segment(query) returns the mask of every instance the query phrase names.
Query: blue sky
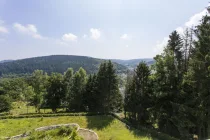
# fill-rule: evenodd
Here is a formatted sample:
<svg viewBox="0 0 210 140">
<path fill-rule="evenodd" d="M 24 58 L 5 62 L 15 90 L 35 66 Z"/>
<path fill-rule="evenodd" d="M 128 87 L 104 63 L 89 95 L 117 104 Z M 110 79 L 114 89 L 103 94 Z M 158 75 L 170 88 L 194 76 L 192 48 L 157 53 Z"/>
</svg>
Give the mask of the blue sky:
<svg viewBox="0 0 210 140">
<path fill-rule="evenodd" d="M 197 25 L 200 18 L 206 13 L 205 8 L 208 4 L 208 0 L 155 0 L 69 0 L 0 0 L 0 60 L 11 59 L 19 59 L 37 56 L 53 55 L 57 54 L 80 55 L 90 56 L 100 58 L 118 58 L 122 59 L 143 58 L 150 58 L 161 52 L 162 48 L 166 44 L 169 34 L 174 30 L 178 30 L 181 34 L 185 28 L 193 25 Z"/>
</svg>

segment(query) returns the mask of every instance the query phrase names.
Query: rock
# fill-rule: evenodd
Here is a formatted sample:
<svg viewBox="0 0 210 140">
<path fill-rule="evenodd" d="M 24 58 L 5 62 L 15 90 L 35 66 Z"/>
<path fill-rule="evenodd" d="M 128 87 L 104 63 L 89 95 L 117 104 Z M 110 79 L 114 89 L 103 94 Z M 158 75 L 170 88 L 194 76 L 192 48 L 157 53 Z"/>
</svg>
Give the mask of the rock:
<svg viewBox="0 0 210 140">
<path fill-rule="evenodd" d="M 79 136 L 80 136 L 85 140 L 97 140 L 99 139 L 97 133 L 93 131 L 88 129 L 80 128 L 81 127 L 77 124 L 75 123 L 71 123 L 69 124 L 62 124 L 47 126 L 36 128 L 35 131 L 46 131 L 58 128 L 64 126 L 69 127 L 67 126 L 77 127 L 77 130 L 76 130 Z M 30 133 L 25 133 L 23 134 L 18 135 L 14 136 L 13 136 L 7 139 L 14 140 L 18 140 L 22 138 L 26 137 L 30 135 Z"/>
<path fill-rule="evenodd" d="M 98 140 L 99 139 L 97 133 L 96 133 L 93 131 L 88 129 L 80 128 L 78 132 L 79 137 L 80 136 L 85 140 Z"/>
</svg>

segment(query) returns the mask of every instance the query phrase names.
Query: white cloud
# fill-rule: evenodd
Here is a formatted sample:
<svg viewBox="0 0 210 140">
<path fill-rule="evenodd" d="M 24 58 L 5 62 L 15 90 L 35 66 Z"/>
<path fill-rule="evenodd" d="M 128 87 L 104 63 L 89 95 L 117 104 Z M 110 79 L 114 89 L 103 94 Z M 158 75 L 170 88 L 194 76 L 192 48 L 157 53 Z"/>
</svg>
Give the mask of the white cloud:
<svg viewBox="0 0 210 140">
<path fill-rule="evenodd" d="M 75 35 L 71 33 L 67 33 L 69 34 L 65 34 L 62 36 L 62 40 L 65 41 L 77 41 L 77 38 L 79 38 Z"/>
<path fill-rule="evenodd" d="M 203 11 L 192 16 L 189 20 L 189 21 L 186 22 L 185 25 L 187 27 L 197 26 L 200 22 L 200 21 L 204 15 L 205 16 L 207 14 L 207 10 L 203 10 Z"/>
<path fill-rule="evenodd" d="M 86 39 L 87 37 L 86 33 L 85 35 L 84 33 L 83 38 Z"/>
<path fill-rule="evenodd" d="M 60 40 L 56 40 L 56 44 L 63 46 L 67 46 L 68 44 L 65 42 Z"/>
<path fill-rule="evenodd" d="M 129 34 L 123 34 L 120 38 L 124 40 L 128 40 L 132 38 L 129 36 L 127 35 Z"/>
<path fill-rule="evenodd" d="M 184 25 L 177 28 L 176 30 L 179 34 L 184 35 L 184 30 L 187 28 L 195 27 L 195 26 L 199 25 L 200 21 L 204 15 L 205 16 L 207 14 L 207 10 L 206 9 L 202 11 L 201 12 L 196 14 L 189 18 L 190 19 L 186 22 L 185 23 Z"/>
<path fill-rule="evenodd" d="M 33 38 L 40 39 L 45 39 L 45 37 L 41 36 L 38 32 L 36 26 L 32 24 L 29 24 L 25 26 L 18 23 L 14 23 L 13 26 L 13 28 L 17 31 L 21 33 L 26 34 L 33 37 Z"/>
<path fill-rule="evenodd" d="M 2 20 L 0 20 L 0 24 L 4 24 L 4 21 Z"/>
<path fill-rule="evenodd" d="M 0 33 L 9 33 L 8 29 L 6 27 L 2 26 L 0 26 Z"/>
<path fill-rule="evenodd" d="M 130 47 L 128 46 L 130 45 L 126 45 L 126 48 Z"/>
<path fill-rule="evenodd" d="M 169 38 L 170 37 L 164 37 L 164 39 L 160 42 L 161 41 L 157 41 L 157 44 L 155 48 L 154 47 L 154 52 L 158 54 L 162 52 L 164 48 L 164 46 L 165 48 L 168 42 Z"/>
<path fill-rule="evenodd" d="M 184 30 L 187 28 L 195 27 L 195 26 L 199 25 L 200 21 L 204 15 L 205 16 L 207 14 L 207 10 L 206 9 L 196 14 L 191 17 L 190 17 L 188 21 L 183 24 L 185 25 L 176 28 L 175 30 L 181 35 L 184 35 Z M 164 38 L 161 42 L 157 42 L 157 44 L 155 48 L 154 47 L 154 51 L 157 53 L 161 53 L 162 52 L 164 47 L 166 46 L 169 39 L 168 37 L 164 37 Z"/>
<path fill-rule="evenodd" d="M 91 38 L 95 40 L 99 39 L 101 35 L 101 31 L 99 29 L 91 28 L 90 30 L 91 34 Z"/>
<path fill-rule="evenodd" d="M 3 20 L 0 20 L 0 33 L 5 33 L 6 34 L 10 32 L 8 30 L 4 25 L 3 26 L 4 22 Z"/>
<path fill-rule="evenodd" d="M 182 36 L 184 35 L 184 30 L 186 29 L 182 27 L 178 27 L 177 29 L 176 27 L 176 31 Z"/>
</svg>

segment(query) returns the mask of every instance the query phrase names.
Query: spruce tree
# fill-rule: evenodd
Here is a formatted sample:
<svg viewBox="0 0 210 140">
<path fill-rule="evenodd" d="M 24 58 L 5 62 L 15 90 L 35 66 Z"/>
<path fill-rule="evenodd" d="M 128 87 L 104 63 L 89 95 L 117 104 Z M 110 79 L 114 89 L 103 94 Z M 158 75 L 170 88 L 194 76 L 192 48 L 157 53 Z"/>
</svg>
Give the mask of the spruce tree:
<svg viewBox="0 0 210 140">
<path fill-rule="evenodd" d="M 100 108 L 98 107 L 100 104 L 99 99 L 100 101 L 98 94 L 98 92 L 97 75 L 95 74 L 91 75 L 88 78 L 87 83 L 85 88 L 86 88 L 85 92 L 83 96 L 83 100 L 86 110 L 86 111 L 93 112 L 100 112 Z"/>
<path fill-rule="evenodd" d="M 192 58 L 189 65 L 188 75 L 186 75 L 190 78 L 188 78 L 190 87 L 193 89 L 191 95 L 195 96 L 194 97 L 195 104 L 194 105 L 194 109 L 196 112 L 194 116 L 195 119 L 196 117 L 195 125 L 196 123 L 197 133 L 198 135 L 200 140 L 208 137 L 209 128 L 208 124 L 209 122 L 208 121 L 210 117 L 210 85 L 209 87 L 210 79 L 210 46 L 209 48 L 210 40 L 210 17 L 206 16 L 201 20 L 201 24 L 197 27 L 195 31 L 195 35 L 197 39 L 194 43 L 194 51 L 192 55 Z"/>
<path fill-rule="evenodd" d="M 125 99 L 125 111 L 126 109 L 129 113 L 128 115 L 130 120 L 136 122 L 141 125 L 146 125 L 150 123 L 149 120 L 149 114 L 148 110 L 152 105 L 152 99 L 151 101 L 152 92 L 150 88 L 151 88 L 151 83 L 149 78 L 150 76 L 150 71 L 148 66 L 143 62 L 141 62 L 137 67 L 135 70 L 135 72 L 132 79 L 128 85 L 126 86 Z"/>
<path fill-rule="evenodd" d="M 111 61 L 109 61 L 101 64 L 99 70 L 97 74 L 98 87 L 99 93 L 99 102 L 102 104 L 98 106 L 102 112 L 115 112 L 119 110 L 121 110 L 122 104 L 122 96 L 119 91 L 119 85 L 117 76 L 113 65 Z"/>
<path fill-rule="evenodd" d="M 155 93 L 154 97 L 155 105 L 153 109 L 154 109 L 154 115 L 158 121 L 158 125 L 160 130 L 171 135 L 176 137 L 180 137 L 180 133 L 183 127 L 178 126 L 177 122 L 176 121 L 180 116 L 176 115 L 179 113 L 179 109 L 181 102 L 180 98 L 181 94 L 181 87 L 183 76 L 183 56 L 181 51 L 182 45 L 182 40 L 179 34 L 175 31 L 174 32 L 173 31 L 169 37 L 169 39 L 168 44 L 161 55 L 157 55 L 155 58 L 156 62 L 153 68 L 154 68 L 154 87 Z"/>
</svg>

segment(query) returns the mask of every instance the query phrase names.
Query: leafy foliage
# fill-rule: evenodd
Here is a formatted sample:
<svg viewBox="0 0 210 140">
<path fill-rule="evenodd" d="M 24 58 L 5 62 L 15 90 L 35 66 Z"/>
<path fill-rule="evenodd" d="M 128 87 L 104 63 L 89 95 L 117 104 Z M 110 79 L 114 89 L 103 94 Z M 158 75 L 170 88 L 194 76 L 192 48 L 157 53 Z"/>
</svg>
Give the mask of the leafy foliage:
<svg viewBox="0 0 210 140">
<path fill-rule="evenodd" d="M 10 98 L 9 97 L 4 95 L 0 95 L 0 112 L 8 111 L 12 108 Z"/>
<path fill-rule="evenodd" d="M 74 75 L 72 79 L 72 86 L 70 90 L 69 99 L 69 110 L 72 111 L 82 111 L 83 109 L 82 110 L 83 104 L 83 95 L 85 91 L 86 79 L 86 71 L 82 68 L 80 68 L 79 71 L 77 71 Z"/>
<path fill-rule="evenodd" d="M 47 93 L 46 88 L 48 80 L 48 76 L 46 72 L 45 74 L 42 70 L 35 70 L 32 75 L 29 82 L 33 88 L 34 90 L 34 94 L 35 92 L 32 103 L 34 104 L 38 112 L 40 112 L 40 109 L 44 99 L 44 95 Z"/>
<path fill-rule="evenodd" d="M 56 112 L 56 109 L 61 106 L 62 106 L 62 103 L 64 103 L 66 91 L 66 88 L 63 80 L 63 76 L 61 74 L 57 73 L 52 73 L 48 81 L 47 94 L 45 96 L 46 102 L 45 102 L 47 106 L 48 106 L 53 110 L 51 111 Z"/>
</svg>

